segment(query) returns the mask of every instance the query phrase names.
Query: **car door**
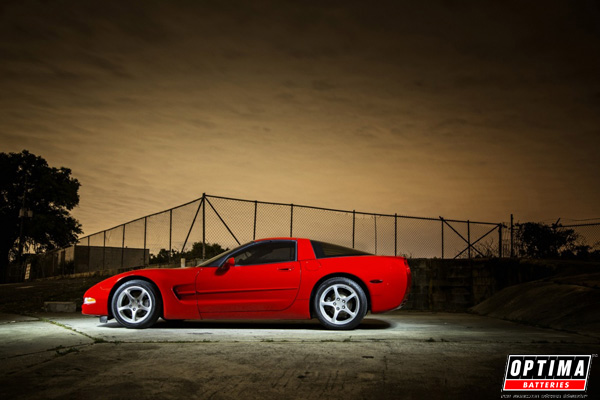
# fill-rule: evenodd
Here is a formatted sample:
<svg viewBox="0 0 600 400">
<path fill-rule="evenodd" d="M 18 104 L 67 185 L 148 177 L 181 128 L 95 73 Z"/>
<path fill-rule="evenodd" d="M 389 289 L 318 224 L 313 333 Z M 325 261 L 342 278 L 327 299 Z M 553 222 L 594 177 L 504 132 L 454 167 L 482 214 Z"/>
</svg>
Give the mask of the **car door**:
<svg viewBox="0 0 600 400">
<path fill-rule="evenodd" d="M 199 312 L 203 315 L 207 313 L 278 311 L 288 308 L 294 302 L 300 283 L 300 271 L 299 264 L 296 260 L 296 242 L 289 240 L 278 240 L 274 241 L 262 241 L 231 254 L 235 261 L 235 265 L 228 267 L 201 267 L 196 279 L 196 293 Z"/>
</svg>

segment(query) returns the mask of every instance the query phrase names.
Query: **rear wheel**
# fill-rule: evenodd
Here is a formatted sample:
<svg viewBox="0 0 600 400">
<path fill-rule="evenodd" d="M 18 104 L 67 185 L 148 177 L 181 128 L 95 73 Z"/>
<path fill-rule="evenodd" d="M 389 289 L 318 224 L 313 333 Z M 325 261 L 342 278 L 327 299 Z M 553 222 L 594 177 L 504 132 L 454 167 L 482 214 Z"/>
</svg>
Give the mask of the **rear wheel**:
<svg viewBox="0 0 600 400">
<path fill-rule="evenodd" d="M 124 283 L 115 291 L 111 304 L 112 313 L 116 320 L 122 325 L 128 328 L 141 329 L 150 327 L 155 323 L 161 314 L 162 304 L 161 299 L 155 286 L 146 281 L 140 280 L 133 280 Z"/>
<path fill-rule="evenodd" d="M 322 325 L 327 328 L 341 330 L 354 329 L 360 324 L 367 312 L 367 299 L 364 291 L 358 283 L 351 279 L 342 277 L 335 277 L 327 280 L 320 284 L 316 292 L 313 303 L 313 308 L 317 317 Z"/>
</svg>

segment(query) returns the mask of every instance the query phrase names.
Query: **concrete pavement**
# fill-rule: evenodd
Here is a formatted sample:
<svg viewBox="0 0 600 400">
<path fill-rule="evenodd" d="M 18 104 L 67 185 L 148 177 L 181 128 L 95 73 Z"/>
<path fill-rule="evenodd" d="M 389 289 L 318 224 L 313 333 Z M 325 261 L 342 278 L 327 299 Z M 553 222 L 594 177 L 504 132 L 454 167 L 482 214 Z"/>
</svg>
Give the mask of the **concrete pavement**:
<svg viewBox="0 0 600 400">
<path fill-rule="evenodd" d="M 87 398 L 114 399 L 126 397 L 147 398 L 313 398 L 332 395 L 347 398 L 462 398 L 468 395 L 483 398 L 499 398 L 507 354 L 598 354 L 600 342 L 597 338 L 559 331 L 537 328 L 470 314 L 399 312 L 368 317 L 356 330 L 338 332 L 323 330 L 317 321 L 240 321 L 222 322 L 187 321 L 176 323 L 161 321 L 152 329 L 128 331 L 113 321 L 101 325 L 98 319 L 77 314 L 36 314 L 30 317 L 0 314 L 0 397 L 28 399 L 43 398 Z M 600 392 L 600 365 L 593 365 L 589 396 Z"/>
</svg>

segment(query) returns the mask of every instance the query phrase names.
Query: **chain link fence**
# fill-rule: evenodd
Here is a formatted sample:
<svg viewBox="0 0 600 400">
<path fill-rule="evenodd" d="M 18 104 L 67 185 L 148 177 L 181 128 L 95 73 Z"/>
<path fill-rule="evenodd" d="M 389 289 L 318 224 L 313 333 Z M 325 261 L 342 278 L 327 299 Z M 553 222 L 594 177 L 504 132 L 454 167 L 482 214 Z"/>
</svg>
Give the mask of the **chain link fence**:
<svg viewBox="0 0 600 400">
<path fill-rule="evenodd" d="M 237 199 L 205 194 L 200 198 L 174 208 L 140 218 L 98 233 L 80 238 L 74 246 L 52 252 L 37 259 L 33 277 L 43 277 L 73 273 L 139 268 L 149 266 L 194 265 L 225 250 L 256 239 L 268 237 L 304 237 L 329 242 L 379 255 L 399 255 L 411 258 L 486 258 L 509 256 L 511 239 L 504 224 L 498 223 L 407 216 L 395 214 L 380 214 L 297 205 Z"/>
<path fill-rule="evenodd" d="M 524 227 L 529 224 L 514 224 L 512 218 L 509 224 L 489 222 L 370 213 L 297 205 L 237 199 L 205 194 L 200 198 L 174 208 L 143 217 L 112 228 L 80 238 L 74 246 L 54 251 L 32 260 L 24 275 L 33 278 L 105 270 L 131 269 L 152 266 L 194 265 L 225 250 L 256 239 L 268 237 L 304 237 L 329 242 L 379 255 L 399 255 L 411 258 L 452 258 L 545 257 L 539 254 L 533 255 L 525 251 Z M 570 240 L 569 246 L 554 245 L 557 250 L 549 256 L 590 260 L 600 260 L 600 222 L 561 225 L 557 222 L 551 226 L 536 224 L 563 234 Z"/>
<path fill-rule="evenodd" d="M 589 246 L 592 251 L 596 251 L 600 252 L 600 222 L 592 223 L 569 225 L 564 225 L 560 228 L 567 229 L 573 229 L 577 235 L 580 244 L 584 246 Z"/>
<path fill-rule="evenodd" d="M 503 224 L 435 218 L 426 218 L 331 209 L 308 206 L 247 200 L 208 195 L 174 208 L 137 219 L 110 229 L 80 238 L 75 246 L 53 252 L 38 260 L 38 277 L 112 269 L 127 269 L 149 266 L 181 265 L 184 258 L 187 265 L 193 265 L 222 251 L 256 239 L 268 237 L 303 237 L 330 242 L 380 255 L 400 255 L 412 258 L 466 258 L 503 256 Z"/>
</svg>

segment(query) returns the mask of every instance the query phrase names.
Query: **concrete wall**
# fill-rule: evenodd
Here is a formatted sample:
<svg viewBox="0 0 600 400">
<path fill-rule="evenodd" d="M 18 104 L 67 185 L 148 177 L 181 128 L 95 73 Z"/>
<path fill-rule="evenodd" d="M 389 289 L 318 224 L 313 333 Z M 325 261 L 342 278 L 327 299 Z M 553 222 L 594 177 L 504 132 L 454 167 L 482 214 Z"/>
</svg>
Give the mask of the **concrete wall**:
<svg viewBox="0 0 600 400">
<path fill-rule="evenodd" d="M 79 245 L 75 247 L 75 273 L 126 268 L 132 268 L 147 265 L 149 264 L 149 250 L 138 248 L 103 247 L 99 246 L 81 246 Z"/>
<path fill-rule="evenodd" d="M 446 260 L 438 259 L 408 259 L 412 274 L 412 289 L 404 309 L 440 311 L 464 311 L 487 299 L 500 290 L 506 287 L 559 274 L 574 273 L 600 269 L 599 263 L 580 263 L 569 261 L 559 261 L 500 259 Z"/>
<path fill-rule="evenodd" d="M 438 259 L 408 259 L 412 274 L 411 292 L 403 309 L 435 311 L 465 311 L 489 298 L 506 287 L 552 276 L 583 274 L 600 271 L 600 263 L 568 261 L 527 260 L 511 259 L 462 259 L 458 260 Z M 75 272 L 70 272 L 80 276 L 92 274 L 110 275 L 148 265 L 149 251 L 142 249 L 126 248 L 122 256 L 121 248 L 77 246 L 74 251 Z M 60 260 L 66 258 L 64 253 L 55 252 L 44 258 L 47 265 L 39 265 L 35 278 L 42 278 L 70 273 L 60 269 Z M 166 265 L 154 265 L 151 267 L 179 267 L 181 262 Z M 39 270 L 42 266 L 46 267 L 44 272 Z"/>
<path fill-rule="evenodd" d="M 56 250 L 36 257 L 32 263 L 34 264 L 32 277 L 37 278 L 85 273 L 99 271 L 123 269 L 131 269 L 148 265 L 150 254 L 148 249 L 93 246 L 85 246 L 76 245 L 65 248 Z"/>
</svg>

